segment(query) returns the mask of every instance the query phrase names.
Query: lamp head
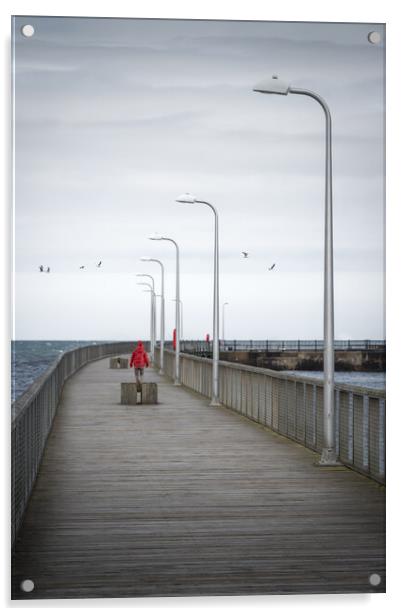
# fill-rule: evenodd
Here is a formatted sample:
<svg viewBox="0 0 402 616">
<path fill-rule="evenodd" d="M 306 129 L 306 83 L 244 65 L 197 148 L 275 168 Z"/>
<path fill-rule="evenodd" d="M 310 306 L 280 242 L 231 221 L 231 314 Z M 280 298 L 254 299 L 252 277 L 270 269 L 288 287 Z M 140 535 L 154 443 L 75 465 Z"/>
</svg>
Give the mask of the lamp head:
<svg viewBox="0 0 402 616">
<path fill-rule="evenodd" d="M 154 235 L 148 238 L 148 239 L 153 240 L 162 240 L 163 238 L 162 236 L 156 233 Z"/>
<path fill-rule="evenodd" d="M 139 259 L 142 261 L 151 261 L 151 258 L 146 256 L 144 256 Z"/>
<path fill-rule="evenodd" d="M 176 198 L 176 202 L 180 203 L 189 204 L 194 204 L 196 201 L 196 197 L 193 195 L 189 193 L 185 193 Z"/>
<path fill-rule="evenodd" d="M 290 84 L 281 80 L 279 80 L 277 75 L 274 75 L 270 78 L 265 79 L 258 83 L 253 87 L 253 91 L 262 93 L 271 94 L 276 94 L 287 95 L 289 92 Z"/>
</svg>

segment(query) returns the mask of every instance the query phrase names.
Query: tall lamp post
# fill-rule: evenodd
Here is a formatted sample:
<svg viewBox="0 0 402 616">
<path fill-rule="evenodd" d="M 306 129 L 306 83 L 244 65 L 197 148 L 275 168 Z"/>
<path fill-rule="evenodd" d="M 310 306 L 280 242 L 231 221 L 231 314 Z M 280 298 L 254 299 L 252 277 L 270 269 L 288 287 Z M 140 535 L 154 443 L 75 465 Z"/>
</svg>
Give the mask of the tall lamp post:
<svg viewBox="0 0 402 616">
<path fill-rule="evenodd" d="M 229 304 L 228 302 L 225 302 L 222 307 L 222 330 L 223 346 L 225 349 L 225 306 Z"/>
<path fill-rule="evenodd" d="M 212 391 L 211 406 L 220 406 L 219 397 L 219 246 L 218 223 L 218 213 L 216 209 L 211 203 L 198 199 L 193 195 L 186 193 L 177 198 L 176 202 L 183 204 L 203 204 L 207 206 L 213 211 L 215 220 L 214 245 L 214 281 L 213 304 L 213 356 L 212 379 Z"/>
<path fill-rule="evenodd" d="M 183 340 L 183 334 L 184 330 L 183 325 L 183 302 L 184 301 L 180 300 L 180 326 L 181 336 Z M 172 299 L 173 302 L 177 301 L 174 299 Z"/>
<path fill-rule="evenodd" d="M 324 111 L 326 126 L 325 189 L 325 238 L 324 251 L 325 255 L 324 264 L 324 401 L 323 424 L 323 447 L 320 461 L 320 465 L 337 465 L 335 437 L 334 390 L 334 302 L 333 279 L 333 234 L 332 211 L 332 131 L 330 110 L 324 99 L 314 92 L 304 89 L 292 87 L 289 83 L 283 82 L 275 75 L 270 79 L 266 79 L 254 86 L 253 90 L 260 93 L 285 95 L 292 94 L 304 95 L 316 100 Z"/>
<path fill-rule="evenodd" d="M 171 238 L 156 235 L 149 238 L 150 240 L 159 241 L 168 241 L 174 244 L 176 251 L 176 326 L 176 339 L 175 362 L 175 374 L 174 385 L 179 386 L 181 385 L 180 380 L 180 338 L 181 334 L 180 327 L 180 308 L 179 304 L 180 300 L 180 278 L 179 255 L 179 247 L 175 240 Z"/>
<path fill-rule="evenodd" d="M 150 296 L 151 300 L 150 305 L 150 350 L 151 360 L 153 363 L 154 357 L 154 350 L 153 346 L 154 334 L 154 292 L 152 286 L 148 283 L 136 283 L 140 286 L 145 286 L 149 288 L 145 292 L 150 292 Z"/>
<path fill-rule="evenodd" d="M 151 280 L 152 286 L 153 309 L 152 316 L 152 326 L 153 337 L 151 342 L 152 350 L 152 355 L 154 359 L 156 336 L 156 304 L 155 283 L 154 278 L 150 275 L 142 273 L 139 274 L 135 274 L 139 277 L 148 278 Z"/>
<path fill-rule="evenodd" d="M 164 353 L 165 331 L 165 307 L 164 284 L 164 268 L 163 264 L 160 260 L 148 257 L 141 257 L 141 261 L 146 262 L 155 262 L 159 264 L 161 268 L 161 311 L 160 334 L 160 369 L 159 374 L 162 375 L 164 374 Z"/>
</svg>

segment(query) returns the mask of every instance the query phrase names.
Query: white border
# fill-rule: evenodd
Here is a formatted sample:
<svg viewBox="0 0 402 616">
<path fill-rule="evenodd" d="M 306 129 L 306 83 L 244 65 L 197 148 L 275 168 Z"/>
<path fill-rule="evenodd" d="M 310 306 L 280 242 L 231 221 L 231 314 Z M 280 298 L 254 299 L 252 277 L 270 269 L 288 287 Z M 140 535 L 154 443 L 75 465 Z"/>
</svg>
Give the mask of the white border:
<svg viewBox="0 0 402 616">
<path fill-rule="evenodd" d="M 182 0 L 157 1 L 79 0 L 13 1 L 3 0 L 0 9 L 4 77 L 1 104 L 3 108 L 3 134 L 8 135 L 1 150 L 3 182 L 3 206 L 2 210 L 3 254 L 1 273 L 4 301 L 1 323 L 5 343 L 0 359 L 0 374 L 6 377 L 3 399 L 3 463 L 6 489 L 3 493 L 3 533 L 5 547 L 0 560 L 2 567 L 2 603 L 5 608 L 17 611 L 48 608 L 73 610 L 76 615 L 86 608 L 95 614 L 100 609 L 114 610 L 118 608 L 135 609 L 136 614 L 172 613 L 193 614 L 209 612 L 237 616 L 247 610 L 253 614 L 267 614 L 269 609 L 287 615 L 296 611 L 298 616 L 322 614 L 339 616 L 340 611 L 368 616 L 389 613 L 401 603 L 398 596 L 400 581 L 400 518 L 402 514 L 400 470 L 400 461 L 396 456 L 400 449 L 401 419 L 401 394 L 398 386 L 401 379 L 397 354 L 402 344 L 400 322 L 402 315 L 402 307 L 400 297 L 402 260 L 399 247 L 402 242 L 400 209 L 402 205 L 400 190 L 401 162 L 399 154 L 402 131 L 400 118 L 401 100 L 399 84 L 401 49 L 397 2 L 390 0 L 335 0 L 331 2 L 286 0 L 276 3 L 260 0 L 206 0 L 198 3 Z M 387 541 L 388 547 L 387 570 L 387 595 L 363 595 L 274 596 L 254 597 L 90 600 L 9 602 L 8 566 L 4 571 L 4 564 L 9 558 L 8 508 L 9 500 L 8 458 L 9 448 L 9 338 L 11 333 L 9 304 L 10 294 L 9 276 L 10 262 L 10 210 L 6 208 L 10 200 L 11 184 L 9 177 L 10 159 L 10 43 L 11 15 L 45 15 L 111 17 L 133 17 L 299 21 L 322 21 L 387 23 L 387 286 L 387 332 L 388 358 L 387 381 L 387 484 Z"/>
</svg>

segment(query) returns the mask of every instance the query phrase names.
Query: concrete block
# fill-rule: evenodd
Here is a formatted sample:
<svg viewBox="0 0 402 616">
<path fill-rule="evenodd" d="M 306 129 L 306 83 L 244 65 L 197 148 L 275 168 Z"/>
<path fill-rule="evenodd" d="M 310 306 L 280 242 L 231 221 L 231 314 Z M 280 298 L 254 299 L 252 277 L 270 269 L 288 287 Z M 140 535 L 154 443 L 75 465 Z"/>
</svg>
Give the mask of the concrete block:
<svg viewBox="0 0 402 616">
<path fill-rule="evenodd" d="M 128 367 L 128 359 L 126 358 L 116 357 L 110 359 L 110 363 L 109 367 L 112 369 L 120 369 L 122 368 L 127 369 Z"/>
<path fill-rule="evenodd" d="M 126 405 L 137 405 L 137 386 L 135 382 L 125 382 L 121 384 L 121 404 Z"/>
<path fill-rule="evenodd" d="M 157 404 L 157 383 L 150 383 L 142 383 L 141 402 L 143 404 Z"/>
</svg>

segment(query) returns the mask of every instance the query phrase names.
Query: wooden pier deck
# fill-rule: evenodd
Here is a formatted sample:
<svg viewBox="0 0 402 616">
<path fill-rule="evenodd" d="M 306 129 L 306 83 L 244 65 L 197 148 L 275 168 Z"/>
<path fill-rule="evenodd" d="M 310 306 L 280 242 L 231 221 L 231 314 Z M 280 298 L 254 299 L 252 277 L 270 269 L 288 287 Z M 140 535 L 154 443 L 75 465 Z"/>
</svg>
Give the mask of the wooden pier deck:
<svg viewBox="0 0 402 616">
<path fill-rule="evenodd" d="M 210 407 L 208 401 L 147 371 L 146 380 L 158 381 L 159 405 L 130 407 L 120 405 L 120 382 L 131 379 L 129 370 L 109 370 L 109 359 L 88 364 L 67 382 L 17 544 L 13 561 L 12 597 L 16 599 L 319 593 L 385 592 L 385 491 L 377 483 L 343 467 L 328 469 L 313 465 L 318 455 L 227 409 Z M 27 578 L 36 584 L 32 593 L 24 593 L 19 586 Z M 382 582 L 376 587 L 369 584 L 369 575 L 379 573 Z"/>
</svg>

